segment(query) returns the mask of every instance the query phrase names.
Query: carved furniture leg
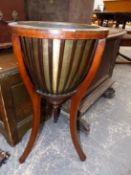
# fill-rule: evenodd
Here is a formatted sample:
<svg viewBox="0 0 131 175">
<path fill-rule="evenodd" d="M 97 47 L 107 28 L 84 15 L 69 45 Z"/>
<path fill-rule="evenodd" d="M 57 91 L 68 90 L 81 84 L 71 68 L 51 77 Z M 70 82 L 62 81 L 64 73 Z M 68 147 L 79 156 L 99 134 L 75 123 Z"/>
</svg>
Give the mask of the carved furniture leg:
<svg viewBox="0 0 131 175">
<path fill-rule="evenodd" d="M 84 161 L 86 158 L 86 157 L 81 147 L 78 136 L 77 131 L 77 111 L 79 104 L 79 99 L 76 99 L 76 96 L 74 95 L 71 100 L 70 116 L 70 131 L 73 143 L 78 154 L 80 158 L 80 160 Z"/>
<path fill-rule="evenodd" d="M 54 119 L 54 123 L 58 123 L 57 122 L 59 118 L 60 110 L 60 106 L 58 105 L 53 105 L 53 113 Z"/>
<path fill-rule="evenodd" d="M 80 131 L 81 131 L 87 135 L 90 133 L 90 124 L 81 117 L 79 117 L 79 112 L 78 110 L 77 119 L 77 130 Z"/>
<path fill-rule="evenodd" d="M 109 98 L 110 99 L 114 97 L 115 95 L 115 90 L 111 87 L 109 87 L 104 93 L 102 96 L 106 98 Z"/>
<path fill-rule="evenodd" d="M 84 161 L 86 158 L 86 157 L 82 149 L 78 138 L 77 131 L 77 113 L 79 105 L 84 94 L 87 90 L 95 75 L 97 71 L 98 67 L 100 63 L 101 57 L 104 50 L 105 40 L 106 39 L 101 39 L 98 44 L 96 50 L 94 57 L 94 59 L 92 63 L 91 67 L 87 75 L 84 80 L 79 87 L 76 93 L 76 94 L 73 95 L 71 99 L 70 116 L 70 131 L 73 143 L 76 150 L 80 158 L 80 160 Z"/>
<path fill-rule="evenodd" d="M 14 46 L 17 45 L 17 47 L 14 47 L 14 52 L 16 56 L 18 62 L 19 70 L 25 86 L 31 99 L 33 109 L 33 113 L 32 130 L 31 135 L 28 143 L 22 155 L 19 160 L 21 164 L 22 163 L 23 163 L 27 157 L 31 150 L 35 141 L 36 137 L 38 133 L 40 121 L 40 114 L 41 100 L 41 96 L 35 92 L 35 90 L 31 81 L 30 80 L 26 71 L 25 65 L 23 59 L 20 43 L 18 36 L 14 35 L 12 35 L 12 42 Z"/>
<path fill-rule="evenodd" d="M 35 97 L 34 96 L 34 101 L 32 102 L 33 108 L 33 114 L 32 129 L 31 134 L 27 145 L 22 155 L 19 159 L 19 162 L 22 163 L 24 162 L 31 150 L 34 144 L 39 130 L 40 122 L 40 113 L 41 103 L 41 99 L 39 95 L 38 97 L 37 93 Z"/>
</svg>

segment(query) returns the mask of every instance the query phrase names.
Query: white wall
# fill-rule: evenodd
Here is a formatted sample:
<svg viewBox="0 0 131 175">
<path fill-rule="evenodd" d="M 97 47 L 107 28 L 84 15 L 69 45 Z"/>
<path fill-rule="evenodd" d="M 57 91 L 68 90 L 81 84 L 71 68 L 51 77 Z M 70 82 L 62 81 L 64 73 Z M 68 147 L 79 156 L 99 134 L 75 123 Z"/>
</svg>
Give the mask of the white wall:
<svg viewBox="0 0 131 175">
<path fill-rule="evenodd" d="M 94 9 L 96 9 L 101 6 L 104 6 L 103 0 L 95 0 L 94 3 Z"/>
</svg>

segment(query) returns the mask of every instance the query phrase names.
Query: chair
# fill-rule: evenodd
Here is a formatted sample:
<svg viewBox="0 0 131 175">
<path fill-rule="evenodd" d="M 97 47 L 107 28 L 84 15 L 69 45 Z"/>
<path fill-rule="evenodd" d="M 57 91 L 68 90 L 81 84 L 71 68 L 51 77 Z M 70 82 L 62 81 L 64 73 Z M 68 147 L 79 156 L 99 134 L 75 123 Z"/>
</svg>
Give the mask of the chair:
<svg viewBox="0 0 131 175">
<path fill-rule="evenodd" d="M 41 97 L 45 98 L 48 102 L 52 104 L 53 109 L 54 113 L 54 121 L 57 122 L 61 104 L 71 97 L 70 116 L 70 130 L 73 143 L 76 150 L 81 160 L 84 161 L 86 157 L 80 145 L 77 133 L 77 128 L 76 124 L 77 116 L 77 110 L 79 106 L 81 100 L 85 92 L 89 86 L 98 68 L 104 48 L 105 44 L 105 39 L 108 33 L 108 30 L 100 27 L 93 26 L 89 26 L 85 24 L 62 23 L 50 22 L 31 22 L 19 22 L 10 24 L 12 32 L 12 37 L 14 52 L 18 61 L 19 70 L 21 74 L 24 83 L 31 98 L 33 109 L 33 120 L 31 136 L 22 156 L 19 158 L 20 163 L 23 163 L 30 152 L 32 148 L 36 138 L 39 129 L 40 117 L 40 107 Z"/>
<path fill-rule="evenodd" d="M 124 46 L 131 47 L 131 31 L 128 31 L 127 29 L 127 34 L 124 35 L 121 40 L 120 45 L 121 46 L 123 46 L 126 47 Z M 121 64 L 119 63 L 124 64 L 131 64 L 131 57 L 129 57 L 123 54 L 119 51 L 119 55 L 123 57 L 123 58 L 127 60 L 128 61 L 121 61 L 117 62 L 117 63 Z"/>
<path fill-rule="evenodd" d="M 112 26 L 116 26 L 114 27 L 119 28 L 121 26 L 122 29 L 125 29 L 126 28 L 126 24 L 127 22 L 131 22 L 131 12 L 108 12 L 104 11 L 106 12 L 94 12 L 94 15 L 96 15 L 98 21 L 100 21 L 99 24 L 101 26 L 110 27 L 110 20 L 112 20 Z M 127 32 L 128 33 L 124 35 L 121 40 L 120 45 L 121 46 L 126 46 L 130 47 L 131 45 L 131 30 L 126 30 Z M 128 61 L 124 62 L 126 61 L 116 61 L 117 64 L 126 64 L 131 63 L 131 58 L 119 52 L 118 51 L 118 55 L 122 56 L 122 57 Z"/>
<path fill-rule="evenodd" d="M 128 16 L 125 16 L 124 21 L 123 19 L 122 21 L 123 17 L 120 22 L 118 20 L 116 27 L 119 27 L 120 24 L 122 24 L 122 28 L 125 29 L 126 31 L 127 32 L 122 38 L 120 42 L 120 48 L 121 46 L 124 47 L 122 46 L 127 47 L 131 47 L 131 30 L 128 30 L 124 28 L 126 28 L 126 20 L 129 18 L 125 18 Z M 129 57 L 124 54 L 120 52 L 120 51 L 119 49 L 118 55 L 119 55 L 127 61 L 118 61 L 115 63 L 120 64 L 131 64 L 131 57 Z M 131 17 L 130 16 L 129 21 L 131 21 Z"/>
</svg>

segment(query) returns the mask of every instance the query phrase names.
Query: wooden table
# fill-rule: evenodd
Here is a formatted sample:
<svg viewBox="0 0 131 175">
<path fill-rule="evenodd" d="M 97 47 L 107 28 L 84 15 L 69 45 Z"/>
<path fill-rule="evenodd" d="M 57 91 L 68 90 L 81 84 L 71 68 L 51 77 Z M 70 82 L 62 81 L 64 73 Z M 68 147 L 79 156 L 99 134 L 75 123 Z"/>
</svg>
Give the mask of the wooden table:
<svg viewBox="0 0 131 175">
<path fill-rule="evenodd" d="M 116 27 L 118 27 L 120 23 L 121 25 L 122 23 L 122 28 L 124 29 L 127 22 L 131 22 L 131 12 L 113 12 L 106 11 L 102 12 L 94 12 L 95 15 L 96 13 L 97 18 L 101 21 L 100 25 L 102 25 L 104 20 L 108 20 L 106 21 L 111 20 L 116 21 Z"/>
</svg>

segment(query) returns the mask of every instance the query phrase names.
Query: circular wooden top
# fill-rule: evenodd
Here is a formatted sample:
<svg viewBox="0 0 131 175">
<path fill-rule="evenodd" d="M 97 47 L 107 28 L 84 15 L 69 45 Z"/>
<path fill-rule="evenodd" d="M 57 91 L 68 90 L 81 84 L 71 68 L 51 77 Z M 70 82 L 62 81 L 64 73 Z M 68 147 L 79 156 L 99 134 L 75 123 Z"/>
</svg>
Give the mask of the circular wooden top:
<svg viewBox="0 0 131 175">
<path fill-rule="evenodd" d="M 74 23 L 60 22 L 50 22 L 34 21 L 19 21 L 21 22 L 16 22 L 10 23 L 10 26 L 19 27 L 25 28 L 28 29 L 30 28 L 35 29 L 44 29 L 49 30 L 53 29 L 67 31 L 65 30 L 70 31 L 76 31 L 80 30 L 78 31 L 95 30 L 105 30 L 107 29 L 98 26 L 85 24 Z"/>
<path fill-rule="evenodd" d="M 75 23 L 54 22 L 33 21 L 21 21 L 19 22 L 14 22 L 9 24 L 9 25 L 15 34 L 16 33 L 19 35 L 35 37 L 52 38 L 58 38 L 63 39 L 61 38 L 75 39 L 82 38 L 80 39 L 93 38 L 104 38 L 106 37 L 108 33 L 108 29 L 106 28 L 101 27 L 92 25 Z"/>
</svg>

